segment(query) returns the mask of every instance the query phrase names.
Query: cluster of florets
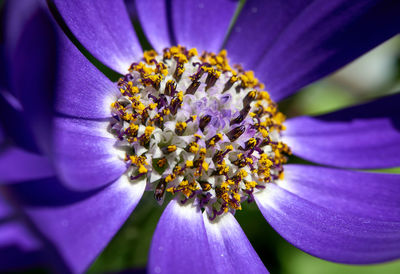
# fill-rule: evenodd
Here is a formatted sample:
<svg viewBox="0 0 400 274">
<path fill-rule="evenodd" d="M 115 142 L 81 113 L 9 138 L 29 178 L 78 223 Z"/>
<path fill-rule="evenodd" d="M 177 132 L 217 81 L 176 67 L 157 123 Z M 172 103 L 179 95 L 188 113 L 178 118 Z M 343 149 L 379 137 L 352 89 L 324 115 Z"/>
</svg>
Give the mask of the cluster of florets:
<svg viewBox="0 0 400 274">
<path fill-rule="evenodd" d="M 127 75 L 118 81 L 121 95 L 112 105 L 113 118 L 111 122 L 111 130 L 118 140 L 118 145 L 126 151 L 125 160 L 129 166 L 129 175 L 132 181 L 146 179 L 157 200 L 162 201 L 166 192 L 180 195 L 182 203 L 192 199 L 213 218 L 230 210 L 240 210 L 242 201 L 252 201 L 254 192 L 264 188 L 267 183 L 283 177 L 283 165 L 287 160 L 286 155 L 290 153 L 288 146 L 280 141 L 280 131 L 284 129 L 283 123 L 285 118 L 251 71 L 245 71 L 239 66 L 229 67 L 226 50 L 216 54 L 204 52 L 199 56 L 196 49 L 187 50 L 184 46 L 166 48 L 161 55 L 152 50 L 145 52 L 142 62 L 132 64 Z"/>
</svg>

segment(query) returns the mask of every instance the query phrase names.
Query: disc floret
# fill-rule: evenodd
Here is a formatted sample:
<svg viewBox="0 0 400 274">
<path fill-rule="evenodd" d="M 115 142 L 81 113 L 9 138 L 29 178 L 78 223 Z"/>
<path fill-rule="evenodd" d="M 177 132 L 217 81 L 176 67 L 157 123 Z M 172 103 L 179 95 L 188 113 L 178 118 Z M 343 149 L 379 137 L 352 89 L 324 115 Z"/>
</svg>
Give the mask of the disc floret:
<svg viewBox="0 0 400 274">
<path fill-rule="evenodd" d="M 120 96 L 111 106 L 113 117 L 110 126 L 112 132 L 117 138 L 117 146 L 125 150 L 129 176 L 132 181 L 145 179 L 154 193 L 155 198 L 161 202 L 166 192 L 180 196 L 182 203 L 193 200 L 203 209 L 207 211 L 211 219 L 225 212 L 239 210 L 244 200 L 252 201 L 254 193 L 263 189 L 266 184 L 283 177 L 283 166 L 290 151 L 289 147 L 280 140 L 281 131 L 285 129 L 283 124 L 285 117 L 278 109 L 252 71 L 245 71 L 238 65 L 230 67 L 225 49 L 218 54 L 203 52 L 200 56 L 195 49 L 187 49 L 181 46 L 166 48 L 161 55 L 153 50 L 145 52 L 142 60 L 131 65 L 128 73 L 118 81 Z"/>
</svg>

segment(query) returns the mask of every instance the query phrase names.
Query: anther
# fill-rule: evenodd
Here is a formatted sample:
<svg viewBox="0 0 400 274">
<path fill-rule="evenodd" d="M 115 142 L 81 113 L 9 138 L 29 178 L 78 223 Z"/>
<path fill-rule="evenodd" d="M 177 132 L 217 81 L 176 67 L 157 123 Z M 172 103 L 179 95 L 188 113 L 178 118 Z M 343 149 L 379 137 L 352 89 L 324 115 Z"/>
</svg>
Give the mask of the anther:
<svg viewBox="0 0 400 274">
<path fill-rule="evenodd" d="M 221 136 L 223 135 L 219 133 L 215 135 L 208 140 L 206 142 L 206 148 L 209 148 L 210 146 L 214 146 L 217 142 L 221 140 L 223 136 Z"/>
<path fill-rule="evenodd" d="M 161 148 L 161 151 L 165 154 L 169 154 L 175 151 L 176 151 L 177 147 L 174 145 L 171 145 Z"/>
<path fill-rule="evenodd" d="M 226 82 L 222 93 L 223 93 L 231 88 L 236 81 L 237 81 L 237 77 L 235 76 L 231 76 L 231 78 Z"/>
<path fill-rule="evenodd" d="M 176 81 L 179 82 L 181 78 L 184 71 L 184 64 L 182 63 L 177 63 L 176 69 L 173 76 Z"/>
<path fill-rule="evenodd" d="M 227 133 L 226 134 L 230 141 L 233 142 L 239 138 L 244 132 L 245 130 L 245 126 L 242 125 L 242 126 L 237 127 Z"/>
<path fill-rule="evenodd" d="M 176 85 L 175 81 L 171 80 L 167 81 L 164 92 L 164 94 L 170 96 L 174 96 L 174 93 L 175 95 L 177 85 Z"/>
<path fill-rule="evenodd" d="M 239 124 L 242 122 L 247 115 L 250 110 L 250 105 L 248 105 L 244 107 L 240 112 L 238 116 L 230 121 L 230 125 Z"/>
<path fill-rule="evenodd" d="M 199 124 L 199 128 L 200 128 L 203 133 L 205 128 L 208 125 L 211 120 L 211 116 L 209 115 L 203 115 L 205 116 L 201 117 Z"/>
<path fill-rule="evenodd" d="M 208 73 L 208 75 L 206 79 L 206 91 L 210 88 L 215 85 L 216 82 L 219 78 L 221 73 L 222 72 L 211 69 Z"/>
<path fill-rule="evenodd" d="M 255 100 L 257 93 L 255 90 L 248 92 L 247 94 L 243 100 L 243 104 L 244 106 L 248 106 L 251 102 Z"/>
<path fill-rule="evenodd" d="M 201 83 L 198 81 L 193 81 L 189 87 L 187 89 L 185 94 L 194 94 L 197 90 L 199 87 Z"/>
<path fill-rule="evenodd" d="M 175 133 L 180 136 L 183 135 L 183 134 L 185 131 L 187 127 L 187 123 L 185 122 L 177 122 L 175 128 Z"/>
</svg>

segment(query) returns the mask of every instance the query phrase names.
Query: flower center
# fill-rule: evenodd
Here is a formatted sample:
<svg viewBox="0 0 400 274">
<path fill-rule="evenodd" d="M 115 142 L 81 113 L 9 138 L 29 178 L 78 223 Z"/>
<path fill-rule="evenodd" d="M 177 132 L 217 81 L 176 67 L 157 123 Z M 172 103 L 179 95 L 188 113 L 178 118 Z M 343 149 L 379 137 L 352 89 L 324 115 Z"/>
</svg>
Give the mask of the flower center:
<svg viewBox="0 0 400 274">
<path fill-rule="evenodd" d="M 287 160 L 286 155 L 291 153 L 289 147 L 280 141 L 285 116 L 280 112 L 252 71 L 244 71 L 238 64 L 231 67 L 228 63 L 227 54 L 225 49 L 218 54 L 204 52 L 199 56 L 196 49 L 187 50 L 184 46 L 166 48 L 161 55 L 152 50 L 145 52 L 141 62 L 132 64 L 128 73 L 117 82 L 121 95 L 112 105 L 111 129 L 118 141 L 117 145 L 126 151 L 125 160 L 129 166 L 128 173 L 132 181 L 146 179 L 154 193 L 155 200 L 162 201 L 167 191 L 178 196 L 183 204 L 194 199 L 201 208 L 207 211 L 211 219 L 225 212 L 240 210 L 242 201 L 252 202 L 254 192 L 260 191 L 269 183 L 283 176 L 283 165 Z"/>
</svg>

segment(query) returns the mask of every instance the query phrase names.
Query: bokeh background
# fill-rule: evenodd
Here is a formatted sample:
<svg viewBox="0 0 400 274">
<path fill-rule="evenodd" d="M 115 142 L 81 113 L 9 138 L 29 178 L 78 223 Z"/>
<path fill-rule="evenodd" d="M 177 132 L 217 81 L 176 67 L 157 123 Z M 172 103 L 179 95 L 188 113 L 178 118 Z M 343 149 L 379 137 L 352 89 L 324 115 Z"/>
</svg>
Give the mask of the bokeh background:
<svg viewBox="0 0 400 274">
<path fill-rule="evenodd" d="M 335 73 L 303 89 L 295 95 L 287 99 L 280 104 L 280 109 L 289 117 L 300 115 L 315 115 L 330 112 L 348 106 L 359 104 L 366 101 L 400 91 L 400 36 L 396 36 Z M 288 243 L 270 227 L 258 210 L 256 204 L 243 204 L 243 210 L 236 213 L 238 221 L 258 254 L 271 273 L 293 274 L 348 273 L 400 273 L 400 260 L 382 264 L 363 266 L 354 266 L 331 263 L 311 256 L 299 250 Z M 117 272 L 135 269 L 144 269 L 146 265 L 152 236 L 158 221 L 167 202 L 161 207 L 156 203 L 152 193 L 147 192 L 127 222 L 90 268 L 89 273 Z M 373 172 L 383 172 L 400 173 L 400 167 L 386 170 L 376 170 Z M 307 163 L 300 159 L 293 157 L 288 162 L 295 163 Z M 140 34 L 141 30 L 133 15 L 133 21 L 136 31 Z M 142 44 L 149 47 L 144 35 L 140 35 Z M 45 271 L 40 269 L 33 269 L 28 272 L 36 273 Z M 0 15 L 3 11 L 4 2 L 0 0 Z"/>
</svg>

